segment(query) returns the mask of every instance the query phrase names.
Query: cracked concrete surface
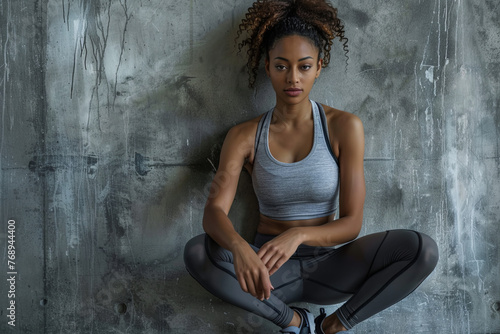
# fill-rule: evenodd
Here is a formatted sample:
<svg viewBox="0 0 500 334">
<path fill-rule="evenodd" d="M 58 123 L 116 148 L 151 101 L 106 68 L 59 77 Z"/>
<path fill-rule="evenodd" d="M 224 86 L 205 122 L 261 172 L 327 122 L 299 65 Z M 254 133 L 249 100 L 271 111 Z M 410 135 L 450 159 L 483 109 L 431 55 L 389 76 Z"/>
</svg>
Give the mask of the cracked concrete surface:
<svg viewBox="0 0 500 334">
<path fill-rule="evenodd" d="M 236 55 L 233 42 L 237 24 L 253 1 L 67 0 L 25 1 L 0 1 L 0 204 L 2 263 L 7 264 L 7 220 L 16 220 L 16 327 L 8 325 L 8 284 L 0 285 L 0 332 L 39 333 L 274 333 L 278 328 L 223 302 L 203 290 L 184 269 L 182 254 L 185 241 L 202 232 L 201 217 L 223 138 L 230 127 L 266 111 L 275 103 L 272 91 L 261 70 L 255 91 L 248 89 L 243 57 Z M 347 70 L 341 46 L 334 44 L 331 67 L 323 71 L 312 93 L 312 99 L 357 114 L 364 123 L 366 140 L 365 167 L 367 190 L 363 234 L 394 228 L 412 228 L 433 236 L 440 247 L 440 262 L 429 278 L 408 298 L 354 328 L 356 333 L 500 333 L 499 237 L 500 169 L 499 147 L 500 115 L 500 5 L 494 0 L 350 1 L 334 1 L 345 24 L 350 49 Z M 243 172 L 230 217 L 239 231 L 250 241 L 256 228 L 257 207 L 249 173 Z M 317 305 L 306 305 L 315 312 Z"/>
</svg>

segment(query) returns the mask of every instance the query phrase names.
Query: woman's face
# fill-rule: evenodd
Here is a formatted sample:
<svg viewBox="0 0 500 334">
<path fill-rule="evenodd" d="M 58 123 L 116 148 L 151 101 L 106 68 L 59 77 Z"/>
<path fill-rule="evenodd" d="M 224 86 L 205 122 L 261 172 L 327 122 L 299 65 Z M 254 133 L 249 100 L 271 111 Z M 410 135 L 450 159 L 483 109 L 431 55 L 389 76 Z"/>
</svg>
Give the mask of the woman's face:
<svg viewBox="0 0 500 334">
<path fill-rule="evenodd" d="M 270 78 L 277 97 L 277 103 L 282 102 L 289 104 L 297 104 L 308 98 L 316 78 L 318 77 L 321 71 L 322 63 L 322 59 L 318 59 L 319 51 L 308 38 L 296 35 L 292 35 L 280 39 L 270 51 L 266 60 L 266 73 Z"/>
</svg>

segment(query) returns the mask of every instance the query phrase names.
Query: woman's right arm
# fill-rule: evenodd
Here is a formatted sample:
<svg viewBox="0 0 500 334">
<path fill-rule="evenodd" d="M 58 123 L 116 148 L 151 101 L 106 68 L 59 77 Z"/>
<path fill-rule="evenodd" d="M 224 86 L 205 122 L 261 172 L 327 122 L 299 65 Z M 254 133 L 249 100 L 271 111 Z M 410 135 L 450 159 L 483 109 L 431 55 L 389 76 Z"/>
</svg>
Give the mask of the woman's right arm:
<svg viewBox="0 0 500 334">
<path fill-rule="evenodd" d="M 221 152 L 219 166 L 211 185 L 203 217 L 203 227 L 206 233 L 219 245 L 233 253 L 235 271 L 242 290 L 261 300 L 270 296 L 271 286 L 268 269 L 246 241 L 236 232 L 232 223 L 227 216 L 234 199 L 240 174 L 246 159 L 250 157 L 254 146 L 253 142 L 255 130 L 250 123 L 242 123 L 230 129 L 224 141 Z"/>
</svg>

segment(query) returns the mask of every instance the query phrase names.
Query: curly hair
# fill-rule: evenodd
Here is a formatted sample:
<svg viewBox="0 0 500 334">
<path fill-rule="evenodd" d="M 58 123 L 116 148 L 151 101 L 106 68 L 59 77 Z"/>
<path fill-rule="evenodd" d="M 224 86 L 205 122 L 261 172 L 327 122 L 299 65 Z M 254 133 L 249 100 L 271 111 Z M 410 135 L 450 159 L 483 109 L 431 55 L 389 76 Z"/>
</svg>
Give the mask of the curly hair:
<svg viewBox="0 0 500 334">
<path fill-rule="evenodd" d="M 299 35 L 309 38 L 319 50 L 320 58 L 323 51 L 323 67 L 327 67 L 330 61 L 330 53 L 333 43 L 333 39 L 337 36 L 342 43 L 346 59 L 348 51 L 347 44 L 348 40 L 345 36 L 344 26 L 342 22 L 337 16 L 337 10 L 324 0 L 257 0 L 251 6 L 240 24 L 235 41 L 239 39 L 244 31 L 248 36 L 238 44 L 238 53 L 247 46 L 247 69 L 249 76 L 249 87 L 254 87 L 261 58 L 264 53 L 268 56 L 269 52 L 281 38 L 292 35 Z"/>
</svg>

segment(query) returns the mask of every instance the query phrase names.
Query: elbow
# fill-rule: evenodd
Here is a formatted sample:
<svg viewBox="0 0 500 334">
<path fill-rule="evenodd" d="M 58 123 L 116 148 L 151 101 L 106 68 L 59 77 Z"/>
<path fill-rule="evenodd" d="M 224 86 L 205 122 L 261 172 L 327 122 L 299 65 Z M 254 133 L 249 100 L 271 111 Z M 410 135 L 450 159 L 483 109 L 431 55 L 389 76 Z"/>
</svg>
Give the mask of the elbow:
<svg viewBox="0 0 500 334">
<path fill-rule="evenodd" d="M 353 232 L 354 238 L 352 239 L 356 239 L 359 235 L 361 232 L 363 221 L 363 214 L 361 213 L 360 215 L 354 218 L 353 228 Z"/>
<path fill-rule="evenodd" d="M 211 234 L 213 227 L 213 223 L 218 210 L 222 209 L 218 207 L 213 205 L 207 204 L 204 209 L 204 211 L 202 221 L 202 225 L 203 229 L 207 234 L 211 235 Z"/>
<path fill-rule="evenodd" d="M 210 217 L 212 214 L 212 208 L 208 206 L 205 206 L 205 207 L 202 220 L 202 226 L 205 233 L 210 234 L 210 224 L 209 222 L 211 221 Z"/>
<path fill-rule="evenodd" d="M 353 227 L 350 227 L 348 231 L 345 235 L 345 238 L 343 242 L 342 243 L 354 241 L 356 239 L 357 239 L 361 231 L 361 228 L 356 227 L 352 226 Z"/>
<path fill-rule="evenodd" d="M 206 222 L 205 218 L 203 218 L 202 225 L 202 227 L 205 233 L 209 234 L 209 230 L 208 225 Z"/>
<path fill-rule="evenodd" d="M 350 227 L 350 229 L 349 229 L 351 241 L 357 239 L 360 233 L 361 233 L 363 217 L 362 216 L 356 216 L 352 217 L 352 219 L 349 225 Z"/>
<path fill-rule="evenodd" d="M 359 235 L 361 231 L 361 224 L 355 229 L 353 229 L 352 238 L 351 240 L 355 240 Z"/>
</svg>

